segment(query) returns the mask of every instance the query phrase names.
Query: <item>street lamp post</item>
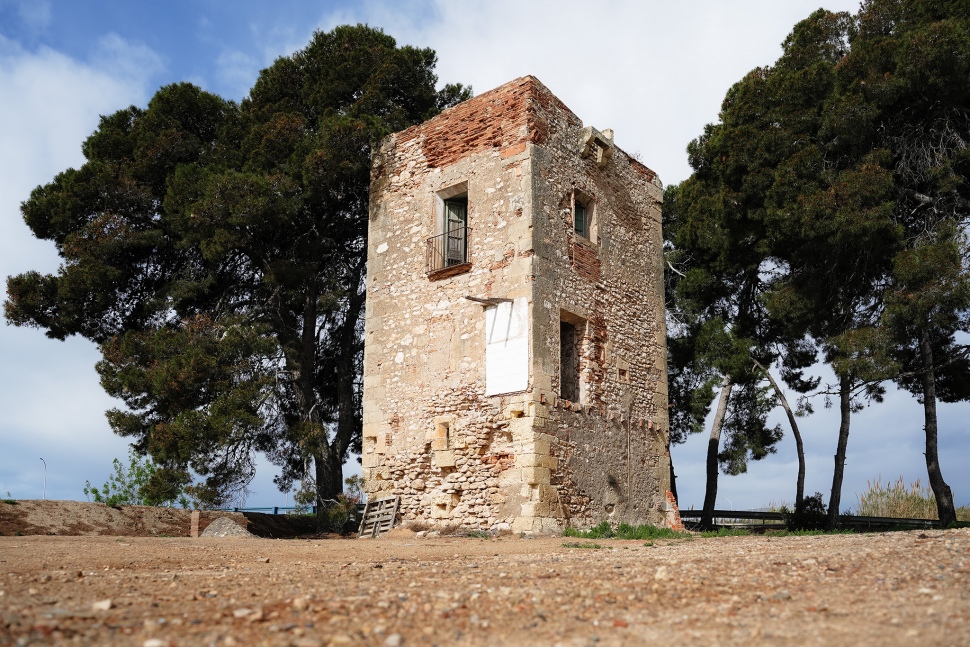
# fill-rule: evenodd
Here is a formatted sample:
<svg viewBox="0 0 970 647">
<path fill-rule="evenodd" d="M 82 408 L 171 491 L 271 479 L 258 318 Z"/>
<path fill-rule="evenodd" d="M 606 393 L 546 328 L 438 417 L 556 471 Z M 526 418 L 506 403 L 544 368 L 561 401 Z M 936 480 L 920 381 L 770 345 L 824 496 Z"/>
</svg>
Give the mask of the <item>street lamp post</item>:
<svg viewBox="0 0 970 647">
<path fill-rule="evenodd" d="M 44 465 L 44 482 L 43 497 L 45 501 L 46 499 L 46 484 L 47 470 L 46 461 L 42 458 L 40 458 Z"/>
</svg>

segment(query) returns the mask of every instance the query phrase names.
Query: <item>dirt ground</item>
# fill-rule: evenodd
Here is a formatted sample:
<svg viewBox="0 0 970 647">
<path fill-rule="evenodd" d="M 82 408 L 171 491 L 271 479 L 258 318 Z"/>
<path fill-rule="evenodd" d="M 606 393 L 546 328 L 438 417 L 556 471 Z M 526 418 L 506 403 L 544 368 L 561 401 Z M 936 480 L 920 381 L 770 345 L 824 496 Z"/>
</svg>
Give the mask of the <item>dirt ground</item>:
<svg viewBox="0 0 970 647">
<path fill-rule="evenodd" d="M 715 645 L 970 645 L 970 529 L 798 537 L 741 537 L 661 541 L 576 540 L 562 537 L 478 539 L 452 537 L 418 538 L 404 529 L 377 540 L 22 535 L 0 537 L 0 645 L 55 644 L 167 646 L 172 645 L 586 645 L 694 644 Z"/>
<path fill-rule="evenodd" d="M 151 537 L 190 537 L 190 511 L 175 508 L 136 506 L 112 507 L 102 504 L 73 501 L 41 500 L 23 500 L 13 504 L 0 500 L 0 535 L 97 535 Z M 251 533 L 264 538 L 287 538 L 315 533 L 315 523 L 312 518 L 289 515 L 276 515 L 246 512 L 202 511 L 199 527 L 201 532 L 217 517 L 228 517 Z"/>
</svg>

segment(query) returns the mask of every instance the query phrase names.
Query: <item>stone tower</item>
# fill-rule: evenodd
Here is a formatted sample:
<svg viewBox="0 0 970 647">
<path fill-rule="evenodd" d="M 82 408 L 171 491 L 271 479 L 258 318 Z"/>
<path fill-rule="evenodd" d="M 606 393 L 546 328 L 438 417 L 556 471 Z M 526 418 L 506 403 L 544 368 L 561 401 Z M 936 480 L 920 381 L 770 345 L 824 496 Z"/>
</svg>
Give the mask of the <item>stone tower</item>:
<svg viewBox="0 0 970 647">
<path fill-rule="evenodd" d="M 460 104 L 424 123 L 387 137 L 373 156 L 370 208 L 364 373 L 363 476 L 369 497 L 399 495 L 401 519 L 477 529 L 547 532 L 569 525 L 583 527 L 603 521 L 662 524 L 669 481 L 668 427 L 661 224 L 662 187 L 654 172 L 615 146 L 612 131 L 587 127 L 537 79 L 525 76 Z"/>
</svg>

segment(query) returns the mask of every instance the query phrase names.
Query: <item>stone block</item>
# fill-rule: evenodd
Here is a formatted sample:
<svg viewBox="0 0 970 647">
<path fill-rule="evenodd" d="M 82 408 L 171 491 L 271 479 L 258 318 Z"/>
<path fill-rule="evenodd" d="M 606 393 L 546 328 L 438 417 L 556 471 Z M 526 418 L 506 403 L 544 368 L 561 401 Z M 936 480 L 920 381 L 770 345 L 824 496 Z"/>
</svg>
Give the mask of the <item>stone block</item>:
<svg viewBox="0 0 970 647">
<path fill-rule="evenodd" d="M 435 451 L 433 455 L 434 461 L 434 466 L 439 468 L 446 467 L 455 467 L 455 455 L 453 451 L 447 450 L 442 451 Z"/>
<path fill-rule="evenodd" d="M 521 468 L 522 480 L 530 485 L 549 484 L 551 477 L 550 471 L 548 468 L 538 467 L 526 467 Z"/>
<path fill-rule="evenodd" d="M 524 454 L 528 453 L 546 456 L 550 455 L 550 443 L 546 434 L 533 434 L 530 439 L 516 443 L 517 454 Z"/>
<path fill-rule="evenodd" d="M 361 460 L 362 460 L 361 464 L 363 468 L 374 467 L 378 467 L 380 458 L 378 454 L 371 453 L 362 455 Z"/>
<path fill-rule="evenodd" d="M 559 498 L 558 491 L 555 486 L 549 485 L 539 485 L 539 500 L 547 502 L 557 502 Z"/>
<path fill-rule="evenodd" d="M 532 533 L 535 523 L 535 517 L 521 517 L 516 517 L 512 524 L 512 528 L 511 529 L 513 533 Z"/>
</svg>

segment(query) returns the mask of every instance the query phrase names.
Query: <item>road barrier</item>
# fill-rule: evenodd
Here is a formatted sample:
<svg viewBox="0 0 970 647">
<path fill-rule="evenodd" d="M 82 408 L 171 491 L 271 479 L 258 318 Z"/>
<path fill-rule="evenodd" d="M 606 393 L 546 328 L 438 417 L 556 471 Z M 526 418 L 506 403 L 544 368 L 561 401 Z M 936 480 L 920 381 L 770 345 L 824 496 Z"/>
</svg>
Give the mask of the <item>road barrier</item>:
<svg viewBox="0 0 970 647">
<path fill-rule="evenodd" d="M 784 517 L 780 511 L 752 511 L 714 510 L 713 517 L 715 527 L 745 528 L 752 530 L 774 530 L 785 529 Z M 925 519 L 874 517 L 849 515 L 839 515 L 838 528 L 857 530 L 927 529 L 940 528 L 939 520 Z M 681 510 L 680 515 L 688 529 L 696 529 L 703 512 L 702 510 Z"/>
</svg>

